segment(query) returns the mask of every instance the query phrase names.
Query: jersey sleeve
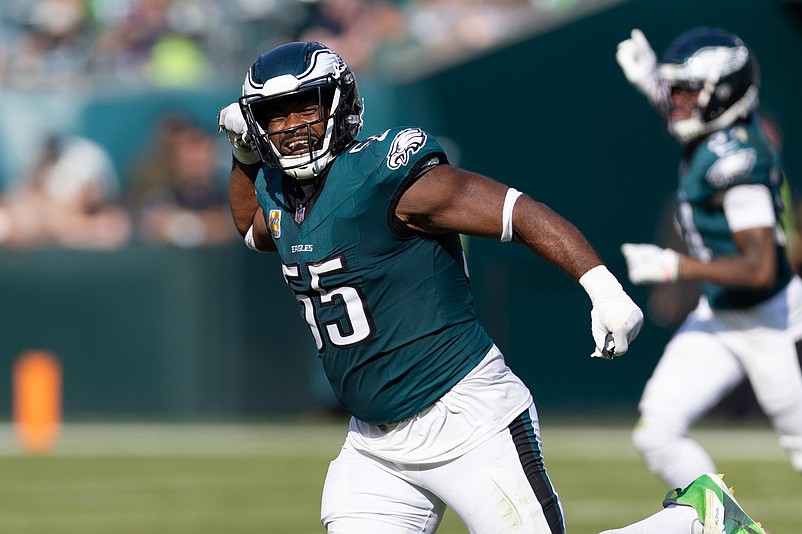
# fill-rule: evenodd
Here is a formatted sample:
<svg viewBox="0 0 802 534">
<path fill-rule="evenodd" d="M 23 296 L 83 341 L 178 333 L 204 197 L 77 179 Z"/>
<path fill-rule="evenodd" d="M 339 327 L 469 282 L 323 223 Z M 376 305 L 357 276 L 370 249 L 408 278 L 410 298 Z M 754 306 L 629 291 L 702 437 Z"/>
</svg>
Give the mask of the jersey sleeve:
<svg viewBox="0 0 802 534">
<path fill-rule="evenodd" d="M 769 185 L 771 170 L 774 163 L 764 144 L 753 138 L 746 128 L 739 125 L 726 131 L 713 134 L 707 144 L 709 165 L 704 178 L 712 188 L 724 190 L 734 186 L 756 184 Z"/>
<path fill-rule="evenodd" d="M 420 128 L 395 128 L 371 137 L 349 149 L 349 154 L 362 154 L 363 165 L 370 165 L 372 179 L 388 201 L 387 223 L 397 237 L 404 238 L 416 234 L 393 215 L 401 195 L 421 176 L 436 165 L 449 163 L 443 146 L 432 136 Z"/>
<path fill-rule="evenodd" d="M 394 128 L 370 137 L 349 149 L 350 154 L 363 153 L 363 162 L 371 165 L 373 178 L 390 197 L 394 196 L 399 188 L 409 180 L 413 180 L 425 172 L 426 168 L 441 163 L 448 163 L 445 151 L 435 138 L 420 128 Z M 372 161 L 366 163 L 366 158 Z"/>
<path fill-rule="evenodd" d="M 761 184 L 752 184 L 750 185 L 738 185 L 731 188 L 724 194 L 723 205 L 724 213 L 731 231 L 736 232 L 752 228 L 772 227 L 776 226 L 776 217 L 771 193 L 767 187 Z"/>
<path fill-rule="evenodd" d="M 717 159 L 709 168 L 706 177 L 707 181 L 713 185 L 723 186 L 742 183 L 752 175 L 755 168 L 757 154 L 755 148 L 743 147 Z"/>
</svg>

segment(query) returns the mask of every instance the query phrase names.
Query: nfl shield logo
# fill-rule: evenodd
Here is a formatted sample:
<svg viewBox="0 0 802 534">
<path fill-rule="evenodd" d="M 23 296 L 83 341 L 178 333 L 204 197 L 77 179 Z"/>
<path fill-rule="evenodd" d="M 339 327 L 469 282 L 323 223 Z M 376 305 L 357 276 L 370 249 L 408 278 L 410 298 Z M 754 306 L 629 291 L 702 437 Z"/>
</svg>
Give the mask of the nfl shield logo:
<svg viewBox="0 0 802 534">
<path fill-rule="evenodd" d="M 270 210 L 268 219 L 269 225 L 270 230 L 273 238 L 276 239 L 280 237 L 281 233 L 281 210 Z"/>
</svg>

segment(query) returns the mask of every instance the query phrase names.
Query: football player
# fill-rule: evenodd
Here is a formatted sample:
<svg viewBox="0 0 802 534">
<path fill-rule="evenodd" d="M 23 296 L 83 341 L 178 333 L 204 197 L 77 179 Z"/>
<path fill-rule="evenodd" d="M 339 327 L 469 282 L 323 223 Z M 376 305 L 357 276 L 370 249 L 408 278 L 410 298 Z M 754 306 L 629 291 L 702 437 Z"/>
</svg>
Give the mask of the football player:
<svg viewBox="0 0 802 534">
<path fill-rule="evenodd" d="M 699 27 L 680 34 L 670 45 L 659 63 L 643 32 L 636 30 L 618 46 L 617 59 L 626 77 L 665 118 L 670 133 L 683 147 L 678 179 L 676 220 L 690 254 L 686 255 L 650 244 L 623 244 L 622 250 L 627 262 L 629 278 L 634 284 L 660 284 L 680 280 L 701 281 L 703 296 L 670 341 L 644 390 L 639 406 L 640 418 L 633 434 L 634 444 L 649 466 L 670 487 L 682 487 L 703 472 L 715 471 L 714 461 L 698 443 L 687 436 L 688 429 L 745 378 L 750 381 L 759 404 L 775 428 L 795 470 L 802 471 L 802 376 L 799 353 L 802 330 L 802 283 L 789 266 L 782 223 L 783 181 L 779 149 L 771 140 L 758 109 L 759 71 L 754 54 L 741 39 L 723 28 Z"/>
<path fill-rule="evenodd" d="M 590 296 L 594 356 L 610 358 L 624 354 L 642 326 L 643 315 L 577 229 L 545 205 L 492 179 L 450 165 L 444 149 L 430 133 L 414 127 L 388 129 L 360 139 L 363 105 L 353 73 L 336 53 L 315 41 L 284 44 L 260 56 L 246 73 L 241 99 L 220 111 L 219 124 L 234 145 L 229 197 L 234 221 L 250 249 L 279 252 L 284 278 L 297 299 L 334 392 L 352 416 L 344 446 L 330 466 L 324 485 L 321 518 L 329 533 L 432 533 L 449 505 L 474 533 L 564 533 L 563 509 L 543 463 L 538 417 L 529 389 L 504 363 L 504 357 L 476 319 L 459 233 L 522 243 L 578 281 Z"/>
</svg>

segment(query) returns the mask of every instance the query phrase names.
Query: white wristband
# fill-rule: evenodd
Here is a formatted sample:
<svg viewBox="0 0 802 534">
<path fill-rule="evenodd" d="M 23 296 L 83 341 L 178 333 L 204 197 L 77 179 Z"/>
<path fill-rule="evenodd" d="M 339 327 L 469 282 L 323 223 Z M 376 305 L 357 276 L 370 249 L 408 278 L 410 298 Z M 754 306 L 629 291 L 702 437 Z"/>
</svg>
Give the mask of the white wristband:
<svg viewBox="0 0 802 534">
<path fill-rule="evenodd" d="M 509 242 L 513 236 L 513 209 L 516 201 L 522 194 L 521 192 L 513 188 L 509 188 L 507 191 L 504 202 L 502 214 L 502 232 L 500 240 L 502 242 Z"/>
<path fill-rule="evenodd" d="M 245 245 L 250 249 L 259 252 L 263 252 L 257 248 L 254 237 L 253 233 L 254 229 L 253 225 L 251 225 L 248 230 L 244 238 Z"/>
<path fill-rule="evenodd" d="M 611 297 L 617 296 L 623 293 L 623 288 L 619 282 L 612 273 L 611 274 L 605 265 L 599 265 L 587 271 L 578 281 L 586 291 L 594 305 L 599 302 Z"/>
</svg>

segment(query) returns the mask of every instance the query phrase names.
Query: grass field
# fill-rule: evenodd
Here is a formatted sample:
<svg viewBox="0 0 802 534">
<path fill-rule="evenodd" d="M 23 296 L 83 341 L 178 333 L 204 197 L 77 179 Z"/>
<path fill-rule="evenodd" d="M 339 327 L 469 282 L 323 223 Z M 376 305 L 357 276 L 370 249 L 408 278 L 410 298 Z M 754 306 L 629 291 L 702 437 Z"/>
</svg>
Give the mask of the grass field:
<svg viewBox="0 0 802 534">
<path fill-rule="evenodd" d="M 58 448 L 47 456 L 29 456 L 20 452 L 9 424 L 0 425 L 0 533 L 250 533 L 302 534 L 323 533 L 318 520 L 320 490 L 328 461 L 336 455 L 344 435 L 345 421 L 290 423 L 267 422 L 246 424 L 65 424 Z M 550 474 L 563 501 L 569 534 L 588 534 L 637 520 L 658 510 L 665 490 L 635 454 L 629 441 L 629 423 L 582 422 L 543 421 L 544 452 Z M 802 533 L 802 478 L 791 469 L 771 430 L 760 422 L 721 429 L 706 427 L 693 434 L 714 453 L 741 503 L 774 534 Z M 438 534 L 466 533 L 459 519 L 449 513 Z"/>
</svg>

